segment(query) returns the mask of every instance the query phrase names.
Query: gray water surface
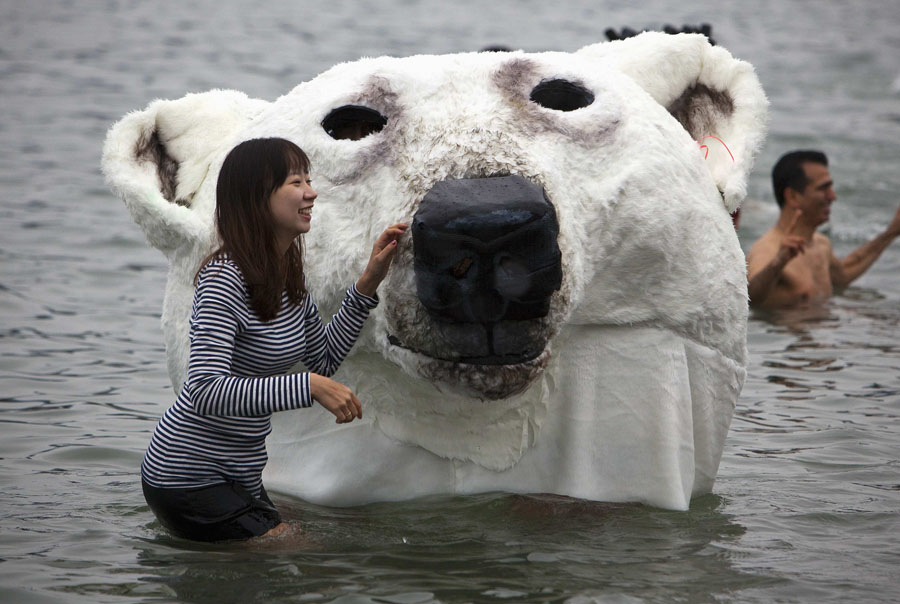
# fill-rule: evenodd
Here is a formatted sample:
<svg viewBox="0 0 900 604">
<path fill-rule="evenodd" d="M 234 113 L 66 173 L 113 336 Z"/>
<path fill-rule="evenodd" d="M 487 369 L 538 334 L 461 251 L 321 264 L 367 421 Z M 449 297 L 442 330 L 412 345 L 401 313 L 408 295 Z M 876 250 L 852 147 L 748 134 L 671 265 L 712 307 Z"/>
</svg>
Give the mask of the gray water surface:
<svg viewBox="0 0 900 604">
<path fill-rule="evenodd" d="M 337 62 L 368 55 L 458 52 L 498 43 L 530 50 L 572 50 L 603 39 L 604 28 L 710 22 L 717 42 L 755 65 L 772 103 L 771 133 L 752 176 L 739 234 L 745 249 L 777 216 L 768 181 L 769 167 L 783 151 L 803 145 L 828 151 L 839 197 L 828 232 L 842 256 L 883 229 L 900 200 L 900 15 L 894 1 L 765 1 L 757 3 L 593 2 L 288 2 L 0 1 L 0 394 L 0 601 L 7 602 L 476 602 L 899 602 L 894 576 L 900 562 L 900 348 L 900 244 L 895 244 L 854 287 L 821 308 L 751 316 L 749 375 L 728 437 L 714 494 L 694 500 L 690 512 L 670 512 L 637 505 L 609 505 L 549 497 L 498 494 L 438 498 L 344 509 L 319 507 L 275 495 L 285 516 L 302 522 L 306 542 L 282 549 L 193 544 L 169 537 L 154 520 L 140 494 L 138 466 L 160 409 L 172 401 L 158 320 L 165 278 L 165 259 L 150 247 L 98 173 L 100 152 L 107 127 L 127 112 L 160 98 L 221 87 L 272 100 Z"/>
</svg>

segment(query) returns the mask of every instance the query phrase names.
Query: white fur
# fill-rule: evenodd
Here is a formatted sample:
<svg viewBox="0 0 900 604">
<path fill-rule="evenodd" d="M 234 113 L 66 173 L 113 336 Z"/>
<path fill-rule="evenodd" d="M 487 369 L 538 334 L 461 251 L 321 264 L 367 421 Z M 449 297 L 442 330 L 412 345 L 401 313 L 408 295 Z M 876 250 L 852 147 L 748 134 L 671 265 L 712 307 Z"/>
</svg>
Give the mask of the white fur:
<svg viewBox="0 0 900 604">
<path fill-rule="evenodd" d="M 238 140 L 276 135 L 293 140 L 310 155 L 318 197 L 306 241 L 308 284 L 325 315 L 335 310 L 345 289 L 361 272 L 374 238 L 386 224 L 411 219 L 424 194 L 440 180 L 510 172 L 543 185 L 559 216 L 563 279 L 546 324 L 548 366 L 532 375 L 521 393 L 490 402 L 478 393 L 500 374 L 463 367 L 464 380 L 422 378 L 429 359 L 386 341 L 389 333 L 434 345 L 436 337 L 415 294 L 409 240 L 403 242 L 389 277 L 380 287 L 381 302 L 337 377 L 359 392 L 367 419 L 337 428 L 320 409 L 284 413 L 275 418 L 266 481 L 271 487 L 321 503 L 346 504 L 440 493 L 469 493 L 499 489 L 517 492 L 548 492 L 608 501 L 636 501 L 685 510 L 691 496 L 711 490 L 733 409 L 744 378 L 747 305 L 744 259 L 727 212 L 741 204 L 751 163 L 764 137 L 767 101 L 751 67 L 697 35 L 644 34 L 626 41 L 589 46 L 575 53 L 487 53 L 366 59 L 336 66 L 270 104 L 230 91 L 213 91 L 175 101 L 158 101 L 120 121 L 110 132 L 104 152 L 104 172 L 154 246 L 165 252 L 171 264 L 163 315 L 170 374 L 177 389 L 182 384 L 188 352 L 187 327 L 194 271 L 213 244 L 214 180 L 225 154 Z M 721 138 L 733 154 L 705 153 L 665 108 L 696 83 L 728 95 L 734 110 L 711 121 L 702 135 Z M 333 140 L 320 127 L 330 110 L 345 104 L 367 105 L 389 118 L 384 130 L 359 141 Z M 575 112 L 557 112 L 529 102 L 529 91 L 542 79 L 567 78 L 593 91 L 595 102 Z M 135 142 L 154 129 L 178 167 L 177 198 L 191 200 L 187 208 L 163 198 L 154 165 L 134 158 Z"/>
</svg>

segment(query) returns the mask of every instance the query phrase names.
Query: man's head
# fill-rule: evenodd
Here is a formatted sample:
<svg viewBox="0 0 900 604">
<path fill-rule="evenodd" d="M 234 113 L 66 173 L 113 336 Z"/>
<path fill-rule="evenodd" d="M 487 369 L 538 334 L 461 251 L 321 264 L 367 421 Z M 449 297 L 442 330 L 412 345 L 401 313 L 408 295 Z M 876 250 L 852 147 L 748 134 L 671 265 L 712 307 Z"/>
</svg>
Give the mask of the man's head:
<svg viewBox="0 0 900 604">
<path fill-rule="evenodd" d="M 784 155 L 777 163 L 773 171 L 773 183 L 777 200 L 782 211 L 802 211 L 802 222 L 815 227 L 830 220 L 830 206 L 837 198 L 833 188 L 833 182 L 828 169 L 826 155 L 817 151 L 796 151 Z"/>
<path fill-rule="evenodd" d="M 783 207 L 785 202 L 785 190 L 789 188 L 798 193 L 802 194 L 811 181 L 804 167 L 807 163 L 818 164 L 827 168 L 828 164 L 827 156 L 823 152 L 812 150 L 800 150 L 790 152 L 782 156 L 775 165 L 772 172 L 772 178 L 775 197 L 779 207 Z"/>
</svg>

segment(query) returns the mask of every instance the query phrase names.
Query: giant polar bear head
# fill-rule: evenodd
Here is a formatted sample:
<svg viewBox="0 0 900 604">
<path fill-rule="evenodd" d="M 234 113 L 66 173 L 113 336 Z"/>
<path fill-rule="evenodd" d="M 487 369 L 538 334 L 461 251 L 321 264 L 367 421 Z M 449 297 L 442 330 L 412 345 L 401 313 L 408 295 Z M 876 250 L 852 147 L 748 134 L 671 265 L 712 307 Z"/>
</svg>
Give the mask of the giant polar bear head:
<svg viewBox="0 0 900 604">
<path fill-rule="evenodd" d="M 366 419 L 337 429 L 315 410 L 281 414 L 274 422 L 266 484 L 314 501 L 337 504 L 489 490 L 548 492 L 611 501 L 639 501 L 683 510 L 693 495 L 711 490 L 733 409 L 744 378 L 747 305 L 744 260 L 729 215 L 744 198 L 747 175 L 765 132 L 767 101 L 752 68 L 699 35 L 646 33 L 628 40 L 591 45 L 573 53 L 481 53 L 365 59 L 336 66 L 271 103 L 221 89 L 153 104 L 124 118 L 110 130 L 104 151 L 103 171 L 151 242 L 171 263 L 162 317 L 171 380 L 177 389 L 185 377 L 193 277 L 199 262 L 216 244 L 213 219 L 216 175 L 227 152 L 241 140 L 271 136 L 288 137 L 308 153 L 317 190 L 312 232 L 305 236 L 308 286 L 325 314 L 333 310 L 363 267 L 373 240 L 384 226 L 402 219 L 412 224 L 361 338 L 337 376 L 360 394 Z"/>
</svg>

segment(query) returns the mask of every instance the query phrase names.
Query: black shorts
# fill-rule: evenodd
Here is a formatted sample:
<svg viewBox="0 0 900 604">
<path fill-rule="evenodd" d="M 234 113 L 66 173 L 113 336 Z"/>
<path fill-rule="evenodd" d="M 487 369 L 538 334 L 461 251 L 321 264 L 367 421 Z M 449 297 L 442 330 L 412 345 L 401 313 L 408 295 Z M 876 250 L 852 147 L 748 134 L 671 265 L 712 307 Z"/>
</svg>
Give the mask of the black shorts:
<svg viewBox="0 0 900 604">
<path fill-rule="evenodd" d="M 281 518 L 264 489 L 259 499 L 234 481 L 195 488 L 161 488 L 150 485 L 142 479 L 143 492 L 148 505 L 162 525 L 177 536 L 198 541 L 219 541 L 245 539 L 262 535 L 282 522 Z"/>
</svg>

